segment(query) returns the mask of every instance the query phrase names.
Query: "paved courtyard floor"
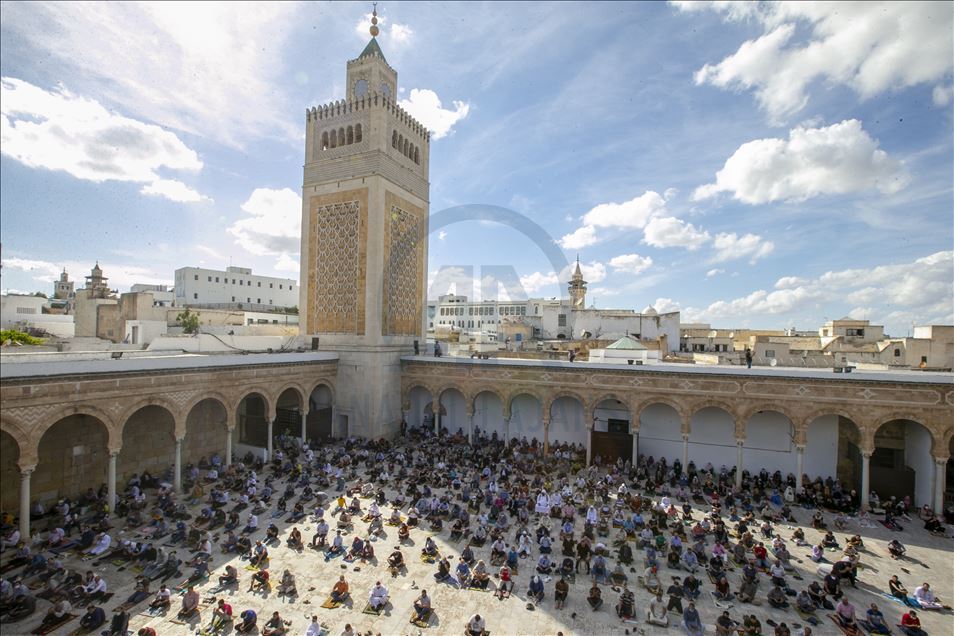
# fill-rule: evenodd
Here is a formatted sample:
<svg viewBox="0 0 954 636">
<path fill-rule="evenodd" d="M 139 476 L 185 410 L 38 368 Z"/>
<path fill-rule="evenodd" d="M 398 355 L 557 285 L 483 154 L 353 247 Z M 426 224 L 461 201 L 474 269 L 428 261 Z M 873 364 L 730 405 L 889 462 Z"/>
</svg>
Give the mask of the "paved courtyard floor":
<svg viewBox="0 0 954 636">
<path fill-rule="evenodd" d="M 386 557 L 398 544 L 396 528 L 385 526 L 386 537 L 374 542 L 376 561 L 346 563 L 339 557 L 326 562 L 321 553 L 307 547 L 301 554 L 284 545 L 292 525 L 278 520 L 282 543 L 271 548 L 269 570 L 275 585 L 286 567 L 296 575 L 299 596 L 290 600 L 271 593 L 247 593 L 251 573 L 237 557 L 223 555 L 215 545 L 211 580 L 197 588 L 204 602 L 225 597 L 237 614 L 250 607 L 258 612 L 260 628 L 275 609 L 291 624 L 288 634 L 305 634 L 314 614 L 332 636 L 342 634 L 347 623 L 359 634 L 462 634 L 465 621 L 476 612 L 482 614 L 492 635 L 621 634 L 684 632 L 675 620 L 668 629 L 648 626 L 642 618 L 651 596 L 637 585 L 636 576 L 642 572 L 642 552 L 634 550 L 636 572 L 627 570 L 641 620 L 633 623 L 620 621 L 613 609 L 619 595 L 608 585 L 602 586 L 605 604 L 598 612 L 591 611 L 585 598 L 592 581 L 581 573 L 572 584 L 565 609 L 555 610 L 553 600 L 554 579 L 546 582 L 546 599 L 532 610 L 527 607 L 527 586 L 539 554 L 521 561 L 513 596 L 501 601 L 492 592 L 496 583 L 492 578 L 489 592 L 459 590 L 452 584 L 434 582 L 435 565 L 424 563 L 419 556 L 426 537 L 433 536 L 444 556 L 457 557 L 465 544 L 449 541 L 449 525 L 438 535 L 419 527 L 411 530 L 411 540 L 403 548 L 408 569 L 394 578 L 387 571 Z M 890 575 L 897 574 L 909 591 L 928 580 L 944 603 L 954 600 L 954 544 L 951 539 L 928 535 L 915 518 L 900 534 L 880 526 L 860 529 L 855 519 L 847 531 L 863 535 L 865 546 L 857 589 L 848 587 L 846 594 L 862 615 L 870 603 L 877 602 L 891 625 L 898 623 L 905 607 L 883 596 Z M 172 623 L 176 611 L 156 617 L 144 614 L 148 600 L 132 609 L 130 625 L 133 634 L 145 625 L 154 628 L 159 636 L 194 633 L 212 618 L 211 609 L 203 611 L 199 620 L 184 624 Z M 762 621 L 765 635 L 773 633 L 766 621 L 786 622 L 790 627 L 803 622 L 793 610 L 774 611 L 764 599 L 770 586 L 766 577 L 759 588 L 760 606 L 736 604 L 729 612 L 737 620 L 752 612 Z M 104 606 L 108 615 L 131 594 L 136 571 L 107 563 L 94 569 L 104 577 L 115 594 Z M 797 548 L 789 541 L 794 563 L 804 580 L 788 580 L 797 591 L 819 578 L 815 564 L 806 557 L 809 548 Z M 936 636 L 954 634 L 954 615 L 919 611 L 925 631 Z M 411 625 L 412 604 L 423 588 L 428 590 L 435 611 L 428 628 Z M 721 613 L 709 596 L 712 585 L 702 572 L 702 593 L 697 606 L 708 633 L 714 633 L 714 619 Z M 363 613 L 370 589 L 379 579 L 390 591 L 390 604 L 379 617 Z M 352 602 L 336 609 L 321 608 L 334 582 L 343 574 L 351 586 Z M 2 625 L 2 635 L 27 634 L 38 625 L 51 604 L 39 599 L 35 615 L 19 623 Z M 227 562 L 237 566 L 240 578 L 240 587 L 215 595 L 209 593 Z M 908 548 L 906 561 L 893 561 L 887 553 L 886 543 L 898 537 Z M 794 512 L 810 543 L 822 536 L 808 525 L 812 512 L 798 508 Z M 297 524 L 306 542 L 310 541 L 316 524 L 309 517 Z M 812 630 L 816 634 L 839 634 L 839 630 L 820 613 L 823 622 Z M 667 569 L 663 561 L 659 571 L 664 585 L 684 573 Z M 78 634 L 78 618 L 52 634 Z M 474 553 L 490 565 L 490 542 Z M 260 529 L 253 539 L 262 538 L 271 514 L 260 515 Z M 65 561 L 83 571 L 91 564 L 72 556 Z M 116 531 L 114 539 L 136 539 L 134 531 Z M 738 589 L 739 570 L 728 573 L 733 590 Z M 366 536 L 367 523 L 356 519 L 355 530 Z M 782 537 L 789 539 L 793 527 L 781 525 Z M 380 508 L 385 519 L 392 512 L 389 504 Z M 559 542 L 554 548 L 554 560 L 561 560 Z M 842 546 L 848 534 L 835 532 Z M 173 595 L 173 607 L 177 608 L 181 598 Z M 582 530 L 582 519 L 577 519 L 577 533 Z M 558 520 L 550 520 L 556 535 Z M 354 535 L 347 534 L 346 546 Z M 703 517 L 697 506 L 696 518 Z"/>
</svg>

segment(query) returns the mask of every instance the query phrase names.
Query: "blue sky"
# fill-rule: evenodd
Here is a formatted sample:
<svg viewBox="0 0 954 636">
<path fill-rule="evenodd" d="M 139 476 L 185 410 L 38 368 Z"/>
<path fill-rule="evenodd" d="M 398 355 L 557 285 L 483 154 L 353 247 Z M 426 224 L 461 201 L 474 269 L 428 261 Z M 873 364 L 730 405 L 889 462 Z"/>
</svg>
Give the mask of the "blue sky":
<svg viewBox="0 0 954 636">
<path fill-rule="evenodd" d="M 431 214 L 453 205 L 484 203 L 512 208 L 543 225 L 571 261 L 579 254 L 597 307 L 682 309 L 683 318 L 721 326 L 812 327 L 847 314 L 885 324 L 892 335 L 906 335 L 912 323 L 954 323 L 954 52 L 951 3 L 630 3 L 580 4 L 380 3 L 381 47 L 398 74 L 402 104 L 431 129 Z M 345 96 L 345 61 L 356 56 L 368 40 L 369 3 L 152 4 L 2 3 L 0 201 L 4 290 L 45 291 L 63 266 L 79 281 L 97 259 L 120 291 L 137 282 L 171 283 L 177 266 L 251 266 L 256 273 L 297 277 L 304 109 Z M 451 267 L 514 266 L 530 296 L 557 296 L 561 279 L 533 241 L 504 226 L 474 221 L 431 235 L 429 272 Z"/>
</svg>

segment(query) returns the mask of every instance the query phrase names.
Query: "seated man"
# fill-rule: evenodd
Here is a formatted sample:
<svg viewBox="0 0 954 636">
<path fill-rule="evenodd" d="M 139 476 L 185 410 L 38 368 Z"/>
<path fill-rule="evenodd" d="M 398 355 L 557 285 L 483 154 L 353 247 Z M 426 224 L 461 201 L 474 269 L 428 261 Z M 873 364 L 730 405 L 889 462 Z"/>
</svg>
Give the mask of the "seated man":
<svg viewBox="0 0 954 636">
<path fill-rule="evenodd" d="M 91 632 L 104 624 L 106 620 L 105 611 L 100 607 L 91 604 L 87 609 L 86 613 L 82 617 L 79 625 L 88 632 Z"/>
<path fill-rule="evenodd" d="M 728 611 L 723 611 L 721 615 L 717 619 L 715 625 L 717 636 L 735 636 L 738 629 L 738 623 L 731 618 Z"/>
<path fill-rule="evenodd" d="M 178 618 L 190 618 L 197 610 L 200 599 L 199 594 L 195 591 L 194 586 L 190 585 L 182 600 L 180 610 L 178 614 Z"/>
<path fill-rule="evenodd" d="M 218 577 L 218 583 L 220 588 L 224 588 L 232 585 L 238 583 L 238 573 L 236 569 L 232 564 L 227 564 L 224 573 Z"/>
<path fill-rule="evenodd" d="M 751 603 L 757 594 L 757 590 L 758 584 L 756 579 L 746 579 L 744 578 L 741 583 L 737 594 L 739 602 Z"/>
<path fill-rule="evenodd" d="M 386 587 L 382 585 L 378 580 L 372 589 L 369 596 L 369 604 L 373 610 L 380 611 L 388 602 L 388 591 Z"/>
<path fill-rule="evenodd" d="M 883 613 L 878 608 L 876 604 L 872 603 L 866 613 L 866 617 L 863 623 L 867 630 L 874 634 L 891 634 L 890 629 L 888 625 L 885 621 Z"/>
<path fill-rule="evenodd" d="M 422 555 L 429 556 L 436 556 L 438 548 L 436 544 L 431 537 L 427 537 L 424 547 L 422 550 Z"/>
<path fill-rule="evenodd" d="M 269 580 L 270 576 L 267 569 L 263 569 L 256 572 L 252 575 L 248 592 L 260 590 L 264 591 L 270 588 Z"/>
<path fill-rule="evenodd" d="M 287 632 L 287 630 L 283 620 L 278 611 L 274 611 L 272 616 L 262 629 L 262 636 L 284 636 Z"/>
<path fill-rule="evenodd" d="M 296 526 L 292 530 L 286 542 L 287 546 L 293 549 L 300 550 L 303 548 L 303 543 L 301 533 Z"/>
<path fill-rule="evenodd" d="M 594 580 L 587 596 L 587 601 L 593 611 L 596 611 L 603 605 L 602 592 L 596 581 Z"/>
<path fill-rule="evenodd" d="M 502 601 L 505 597 L 509 597 L 512 592 L 513 584 L 510 567 L 505 564 L 500 568 L 499 575 L 500 583 L 498 584 L 498 588 L 494 595 L 498 596 Z"/>
<path fill-rule="evenodd" d="M 468 564 L 461 560 L 455 570 L 455 574 L 460 588 L 465 588 L 469 586 L 471 581 L 471 570 Z"/>
<path fill-rule="evenodd" d="M 399 541 L 403 542 L 409 538 L 409 529 L 408 524 L 402 523 L 399 528 L 398 533 Z"/>
<path fill-rule="evenodd" d="M 231 605 L 226 603 L 225 599 L 219 599 L 216 607 L 213 611 L 213 616 L 209 626 L 209 631 L 215 632 L 223 629 L 232 622 L 233 610 Z"/>
<path fill-rule="evenodd" d="M 349 593 L 349 586 L 342 574 L 333 587 L 330 596 L 332 600 L 337 603 L 343 602 L 347 597 Z"/>
<path fill-rule="evenodd" d="M 426 590 L 422 590 L 420 596 L 414 601 L 413 605 L 417 621 L 422 621 L 428 616 L 431 610 L 431 602 Z"/>
<path fill-rule="evenodd" d="M 13 622 L 21 620 L 30 616 L 35 612 L 36 606 L 36 597 L 28 591 L 26 593 L 16 596 L 12 602 L 4 608 L 6 615 L 3 619 L 7 622 Z"/>
<path fill-rule="evenodd" d="M 475 614 L 469 619 L 465 625 L 466 636 L 484 636 L 486 630 L 485 629 L 486 624 L 484 620 L 479 614 Z"/>
<path fill-rule="evenodd" d="M 788 608 L 789 604 L 787 601 L 785 592 L 779 585 L 775 585 L 772 590 L 768 594 L 768 599 L 769 603 L 773 608 L 780 609 L 784 609 Z"/>
<path fill-rule="evenodd" d="M 55 603 L 47 612 L 42 622 L 36 631 L 49 631 L 50 627 L 57 624 L 70 614 L 73 608 L 68 599 L 64 598 Z"/>
<path fill-rule="evenodd" d="M 297 590 L 295 577 L 287 568 L 284 572 L 276 593 L 280 596 L 297 596 Z"/>
<path fill-rule="evenodd" d="M 547 554 L 542 554 L 538 562 L 536 569 L 538 573 L 545 574 L 550 574 L 553 568 L 553 566 Z"/>
<path fill-rule="evenodd" d="M 893 559 L 898 559 L 903 558 L 906 551 L 906 548 L 896 539 L 892 539 L 889 543 L 887 547 L 890 554 Z"/>
<path fill-rule="evenodd" d="M 841 627 L 849 630 L 858 628 L 856 621 L 855 608 L 849 601 L 847 597 L 843 597 L 840 602 L 836 607 L 834 617 Z"/>
<path fill-rule="evenodd" d="M 655 598 L 650 604 L 649 608 L 647 609 L 646 620 L 650 624 L 663 627 L 668 627 L 669 621 L 667 606 L 663 599 L 661 594 L 657 594 Z"/>
<path fill-rule="evenodd" d="M 634 593 L 624 584 L 620 596 L 619 602 L 616 607 L 616 614 L 622 619 L 632 618 L 636 613 Z"/>
<path fill-rule="evenodd" d="M 471 582 L 471 586 L 483 589 L 486 589 L 489 582 L 490 576 L 483 560 L 479 560 L 473 568 Z"/>
<path fill-rule="evenodd" d="M 388 562 L 389 569 L 394 576 L 405 566 L 403 554 L 399 549 L 395 549 L 389 556 L 387 560 Z"/>
<path fill-rule="evenodd" d="M 620 563 L 618 562 L 610 576 L 611 581 L 615 585 L 620 586 L 624 585 L 628 583 L 628 577 L 625 573 Z"/>
<path fill-rule="evenodd" d="M 242 622 L 235 627 L 235 631 L 241 633 L 250 633 L 255 629 L 257 622 L 257 615 L 253 609 L 247 609 L 240 614 Z"/>
<path fill-rule="evenodd" d="M 907 636 L 926 636 L 927 633 L 921 629 L 920 622 L 916 611 L 913 609 L 903 615 L 899 627 Z"/>
<path fill-rule="evenodd" d="M 929 583 L 925 582 L 914 591 L 914 597 L 921 609 L 938 611 L 943 609 L 943 605 L 936 597 L 934 593 L 930 588 Z"/>
</svg>

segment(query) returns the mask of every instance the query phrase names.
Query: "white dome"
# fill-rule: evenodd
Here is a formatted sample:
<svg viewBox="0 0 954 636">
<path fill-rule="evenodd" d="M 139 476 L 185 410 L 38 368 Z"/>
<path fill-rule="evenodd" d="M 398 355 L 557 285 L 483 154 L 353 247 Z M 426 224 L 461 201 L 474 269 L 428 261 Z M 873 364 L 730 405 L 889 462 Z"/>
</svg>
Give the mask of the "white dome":
<svg viewBox="0 0 954 636">
<path fill-rule="evenodd" d="M 651 304 L 644 309 L 642 313 L 643 315 L 656 316 L 659 314 Z"/>
</svg>

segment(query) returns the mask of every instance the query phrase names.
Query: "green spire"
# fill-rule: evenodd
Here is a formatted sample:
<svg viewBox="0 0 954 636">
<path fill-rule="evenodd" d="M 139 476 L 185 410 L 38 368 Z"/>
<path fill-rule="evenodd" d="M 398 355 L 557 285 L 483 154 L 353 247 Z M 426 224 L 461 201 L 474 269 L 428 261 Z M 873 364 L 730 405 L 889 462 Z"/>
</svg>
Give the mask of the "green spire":
<svg viewBox="0 0 954 636">
<path fill-rule="evenodd" d="M 373 36 L 367 45 L 359 56 L 359 59 L 362 58 L 375 55 L 381 58 L 386 63 L 386 59 L 379 45 Z"/>
</svg>

